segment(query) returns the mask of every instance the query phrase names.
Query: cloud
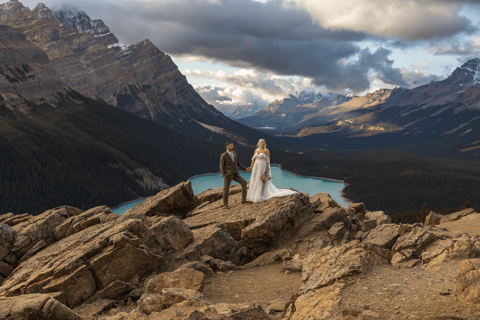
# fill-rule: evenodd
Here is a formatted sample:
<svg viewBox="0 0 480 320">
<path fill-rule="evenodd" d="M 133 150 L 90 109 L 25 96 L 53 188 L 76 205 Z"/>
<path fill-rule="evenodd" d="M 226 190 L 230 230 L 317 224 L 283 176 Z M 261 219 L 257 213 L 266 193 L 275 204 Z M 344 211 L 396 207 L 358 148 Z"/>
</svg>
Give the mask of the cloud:
<svg viewBox="0 0 480 320">
<path fill-rule="evenodd" d="M 300 77 L 284 77 L 276 75 L 272 73 L 262 73 L 252 69 L 241 69 L 232 73 L 226 73 L 221 70 L 217 72 L 210 72 L 197 69 L 193 70 L 186 69 L 181 72 L 188 77 L 197 77 L 216 80 L 225 83 L 224 85 L 203 85 L 194 87 L 197 91 L 205 100 L 213 105 L 218 109 L 222 111 L 230 112 L 240 106 L 248 106 L 254 103 L 267 105 L 276 100 L 280 100 L 286 97 L 290 94 L 296 94 L 301 91 L 314 92 L 318 92 L 325 88 L 319 87 L 314 84 L 311 79 Z"/>
<path fill-rule="evenodd" d="M 85 0 L 81 2 L 70 0 L 50 0 L 47 4 L 73 3 L 93 18 L 102 18 L 122 43 L 135 43 L 148 37 L 161 50 L 175 57 L 206 59 L 215 62 L 221 62 L 233 67 L 253 69 L 260 73 L 270 73 L 282 76 L 296 76 L 310 79 L 315 86 L 325 86 L 328 90 L 362 92 L 370 88 L 372 75 L 391 85 L 406 86 L 401 70 L 393 67 L 393 62 L 387 57 L 391 52 L 383 47 L 375 51 L 361 50 L 357 42 L 374 39 L 393 42 L 397 41 L 399 46 L 421 39 L 441 38 L 464 32 L 470 32 L 474 29 L 468 19 L 458 16 L 459 2 L 416 0 L 409 1 L 393 0 L 388 2 L 377 0 L 347 1 L 329 0 L 316 1 L 302 0 L 280 0 L 259 1 L 249 0 L 167 0 L 155 1 Z M 266 87 L 269 81 L 258 84 Z M 276 90 L 274 86 L 268 90 Z"/>
<path fill-rule="evenodd" d="M 243 106 L 248 106 L 254 104 L 267 105 L 272 101 L 263 100 L 261 96 L 255 95 L 253 91 L 231 85 L 220 86 L 206 85 L 199 86 L 194 86 L 194 89 L 209 103 L 215 106 L 215 108 L 223 112 L 230 113 Z"/>
<path fill-rule="evenodd" d="M 472 40 L 462 43 L 457 41 L 448 43 L 440 43 L 429 46 L 427 49 L 428 50 L 436 55 L 450 55 L 466 57 L 478 57 L 480 50 L 480 37 L 473 37 Z"/>
<path fill-rule="evenodd" d="M 477 2 L 475 1 L 422 0 L 392 0 L 388 1 L 380 0 L 345 0 L 341 1 L 335 0 L 284 0 L 285 5 L 304 8 L 309 12 L 316 23 L 327 29 L 340 30 L 349 30 L 368 33 L 375 36 L 414 41 L 436 38 L 447 38 L 460 33 L 471 33 L 477 30 L 467 18 L 460 16 L 459 11 L 462 4 Z"/>
<path fill-rule="evenodd" d="M 425 71 L 420 70 L 416 70 L 410 71 L 405 68 L 401 68 L 401 72 L 406 82 L 409 83 L 410 87 L 416 87 L 430 83 L 432 81 L 437 81 L 444 80 L 446 76 L 439 76 L 432 74 L 430 74 Z"/>
</svg>

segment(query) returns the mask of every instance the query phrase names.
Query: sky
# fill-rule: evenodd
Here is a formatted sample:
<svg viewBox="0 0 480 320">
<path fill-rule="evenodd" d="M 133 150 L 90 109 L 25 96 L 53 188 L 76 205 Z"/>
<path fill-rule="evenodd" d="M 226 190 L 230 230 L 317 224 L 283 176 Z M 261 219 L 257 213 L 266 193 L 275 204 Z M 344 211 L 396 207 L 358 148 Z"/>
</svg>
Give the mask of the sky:
<svg viewBox="0 0 480 320">
<path fill-rule="evenodd" d="M 300 0 L 43 0 L 49 8 L 86 12 L 93 19 L 102 19 L 122 44 L 133 44 L 149 38 L 162 52 L 170 55 L 180 70 L 205 100 L 224 112 L 229 112 L 239 107 L 254 104 L 264 105 L 302 91 L 325 93 L 329 92 L 360 95 L 383 88 L 405 87 L 410 88 L 445 78 L 456 68 L 469 59 L 480 56 L 480 1 L 474 0 Z M 33 9 L 40 1 L 20 0 L 26 6 Z"/>
</svg>

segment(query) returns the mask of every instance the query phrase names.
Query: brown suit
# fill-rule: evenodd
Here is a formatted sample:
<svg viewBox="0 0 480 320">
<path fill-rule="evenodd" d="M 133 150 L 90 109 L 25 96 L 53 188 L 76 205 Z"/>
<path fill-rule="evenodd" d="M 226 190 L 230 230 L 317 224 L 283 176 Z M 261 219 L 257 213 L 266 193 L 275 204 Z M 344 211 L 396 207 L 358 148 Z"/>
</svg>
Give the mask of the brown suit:
<svg viewBox="0 0 480 320">
<path fill-rule="evenodd" d="M 246 201 L 247 187 L 247 183 L 240 175 L 237 167 L 239 167 L 245 171 L 246 167 L 240 163 L 236 154 L 233 150 L 232 152 L 234 156 L 233 161 L 230 155 L 226 152 L 221 155 L 220 162 L 220 170 L 224 179 L 224 183 L 223 198 L 224 205 L 228 205 L 229 188 L 232 180 L 238 182 L 242 187 L 242 201 Z"/>
</svg>

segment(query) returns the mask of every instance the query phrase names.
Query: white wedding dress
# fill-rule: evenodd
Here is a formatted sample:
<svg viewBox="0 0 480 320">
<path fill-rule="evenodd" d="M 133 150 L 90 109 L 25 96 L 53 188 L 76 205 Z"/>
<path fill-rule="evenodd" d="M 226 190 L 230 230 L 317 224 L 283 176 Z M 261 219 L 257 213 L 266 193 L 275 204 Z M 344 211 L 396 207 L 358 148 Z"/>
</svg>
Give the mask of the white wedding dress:
<svg viewBox="0 0 480 320">
<path fill-rule="evenodd" d="M 271 178 L 270 158 L 266 154 L 262 153 L 256 153 L 252 159 L 256 159 L 252 169 L 249 188 L 247 193 L 246 200 L 254 202 L 259 202 L 267 200 L 273 197 L 281 197 L 291 195 L 297 192 L 287 189 L 280 189 L 276 188 L 270 180 L 264 183 L 261 178 L 265 172 L 268 159 L 268 173 Z"/>
</svg>

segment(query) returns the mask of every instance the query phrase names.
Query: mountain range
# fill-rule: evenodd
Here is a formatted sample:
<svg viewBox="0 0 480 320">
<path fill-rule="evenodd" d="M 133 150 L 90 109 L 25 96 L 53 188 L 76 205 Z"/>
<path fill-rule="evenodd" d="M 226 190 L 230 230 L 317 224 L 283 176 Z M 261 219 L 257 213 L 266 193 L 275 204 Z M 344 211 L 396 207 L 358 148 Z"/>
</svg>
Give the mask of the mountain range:
<svg viewBox="0 0 480 320">
<path fill-rule="evenodd" d="M 32 11 L 17 0 L 12 0 L 0 5 L 0 24 L 11 26 L 23 32 L 28 40 L 46 53 L 59 80 L 66 86 L 88 97 L 102 101 L 150 120 L 156 121 L 184 134 L 217 142 L 232 140 L 244 145 L 254 146 L 265 134 L 252 129 L 228 118 L 205 101 L 190 85 L 169 56 L 160 51 L 152 42 L 147 39 L 131 45 L 122 45 L 101 19 L 91 19 L 85 12 L 53 11 L 40 2 Z M 270 138 L 270 146 L 280 149 L 286 148 L 286 144 L 278 139 Z"/>
<path fill-rule="evenodd" d="M 310 114 L 315 113 L 325 108 L 343 103 L 352 99 L 353 95 L 343 95 L 330 93 L 323 95 L 320 93 L 315 94 L 310 92 L 303 91 L 296 96 L 292 94 L 281 100 L 277 100 L 270 104 L 264 109 L 244 118 L 236 120 L 251 127 L 274 127 L 279 130 L 294 126 L 306 116 Z"/>
<path fill-rule="evenodd" d="M 339 95 L 336 100 L 322 98 L 314 102 L 303 102 L 293 96 L 270 104 L 266 109 L 239 121 L 253 127 L 275 127 L 270 131 L 288 142 L 295 143 L 302 142 L 314 147 L 330 150 L 335 149 L 379 149 L 393 147 L 418 154 L 432 156 L 443 156 L 461 158 L 480 158 L 480 133 L 478 129 L 480 125 L 480 59 L 476 58 L 468 61 L 454 70 L 452 74 L 444 80 L 430 83 L 411 89 L 400 88 L 390 89 L 383 89 L 358 97 Z"/>
<path fill-rule="evenodd" d="M 83 208 L 106 204 L 113 207 L 123 202 L 153 194 L 166 187 L 177 183 L 199 173 L 218 172 L 219 155 L 225 150 L 224 145 L 199 138 L 187 136 L 158 122 L 146 119 L 124 109 L 110 105 L 100 99 L 92 99 L 65 85 L 58 75 L 46 52 L 27 39 L 26 35 L 18 29 L 0 24 L 0 117 L 0 212 L 39 214 L 46 209 L 67 203 Z M 247 164 L 253 153 L 253 147 L 236 146 L 240 159 Z M 300 155 L 275 151 L 276 162 L 281 163 L 282 158 Z M 251 129 L 259 135 L 266 136 L 260 132 Z M 276 139 L 267 139 L 273 143 Z"/>
</svg>

